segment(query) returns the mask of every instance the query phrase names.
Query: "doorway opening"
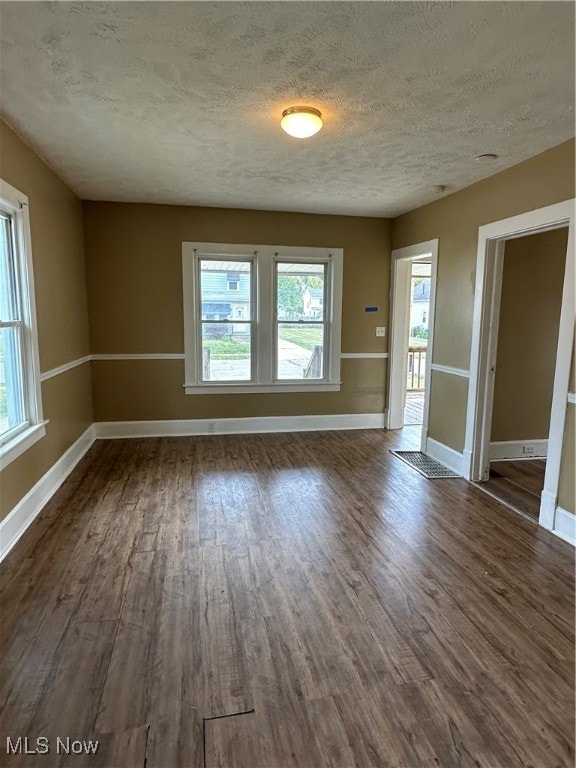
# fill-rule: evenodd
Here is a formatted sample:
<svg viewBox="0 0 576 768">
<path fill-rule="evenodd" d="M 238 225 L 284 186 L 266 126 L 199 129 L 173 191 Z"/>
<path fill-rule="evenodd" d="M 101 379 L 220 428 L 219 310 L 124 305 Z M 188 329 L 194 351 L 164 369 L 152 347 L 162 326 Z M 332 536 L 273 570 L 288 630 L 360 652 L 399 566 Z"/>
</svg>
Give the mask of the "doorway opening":
<svg viewBox="0 0 576 768">
<path fill-rule="evenodd" d="M 544 485 L 558 337 L 567 247 L 568 228 L 563 227 L 505 241 L 503 254 L 496 338 L 496 359 L 489 448 L 489 479 L 483 483 L 485 490 L 516 511 L 537 523 L 540 509 L 540 498 Z"/>
<path fill-rule="evenodd" d="M 575 279 L 574 238 L 574 200 L 560 203 L 480 227 L 479 231 L 469 393 L 464 460 L 467 480 L 480 483 L 488 491 L 488 484 L 495 480 L 515 486 L 514 492 L 530 483 L 538 500 L 538 523 L 566 538 L 573 538 L 574 532 L 568 530 L 558 505 L 558 494 L 563 441 L 568 399 L 568 388 L 574 336 Z M 544 329 L 541 317 L 532 329 L 520 350 L 508 349 L 504 357 L 500 338 L 501 306 L 503 300 L 504 256 L 509 242 L 539 233 L 551 233 L 562 242 L 560 260 L 561 295 L 556 298 L 556 336 L 545 341 L 537 336 Z M 534 365 L 534 357 L 544 346 L 548 355 L 548 381 L 552 383 L 545 398 L 542 387 L 531 388 L 532 380 L 540 377 L 540 366 Z M 528 369 L 526 375 L 519 382 L 517 377 L 506 397 L 498 404 L 499 391 L 506 383 L 507 376 L 498 375 L 503 366 Z M 519 476 L 518 471 L 525 472 L 531 467 L 517 462 L 545 460 L 545 464 L 533 465 L 535 483 L 537 476 L 544 476 L 541 494 L 536 486 Z M 538 438 L 531 418 L 536 409 L 545 414 L 537 430 L 545 434 L 545 438 Z M 515 420 L 518 432 L 514 436 L 492 431 L 508 429 Z M 548 291 L 547 278 L 540 278 L 539 290 Z M 523 402 L 519 415 L 513 416 L 517 400 Z M 530 434 L 521 431 L 523 425 L 530 428 Z M 492 468 L 500 477 L 489 476 Z M 522 282 L 531 277 L 526 271 Z"/>
<path fill-rule="evenodd" d="M 411 263 L 409 333 L 406 377 L 407 375 L 407 387 L 404 412 L 404 426 L 413 425 L 422 425 L 426 385 L 425 376 L 429 322 L 431 271 L 431 262 L 425 259 L 414 259 Z"/>
<path fill-rule="evenodd" d="M 423 451 L 426 445 L 428 418 L 428 401 L 433 338 L 438 240 L 433 240 L 392 251 L 391 308 L 390 326 L 391 330 L 388 406 L 386 425 L 388 429 L 400 429 L 409 425 L 420 432 L 420 446 Z"/>
</svg>

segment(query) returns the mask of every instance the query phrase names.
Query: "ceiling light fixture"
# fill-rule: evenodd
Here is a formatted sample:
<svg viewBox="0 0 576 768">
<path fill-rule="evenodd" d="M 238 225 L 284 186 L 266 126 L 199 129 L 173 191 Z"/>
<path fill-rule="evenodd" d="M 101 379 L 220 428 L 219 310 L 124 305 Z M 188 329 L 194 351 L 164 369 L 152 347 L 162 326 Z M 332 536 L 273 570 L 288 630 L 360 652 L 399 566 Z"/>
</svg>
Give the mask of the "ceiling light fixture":
<svg viewBox="0 0 576 768">
<path fill-rule="evenodd" d="M 322 128 L 323 124 L 321 112 L 313 107 L 305 106 L 296 106 L 285 109 L 282 113 L 281 126 L 284 131 L 290 135 L 297 138 L 306 138 L 315 134 Z"/>
</svg>

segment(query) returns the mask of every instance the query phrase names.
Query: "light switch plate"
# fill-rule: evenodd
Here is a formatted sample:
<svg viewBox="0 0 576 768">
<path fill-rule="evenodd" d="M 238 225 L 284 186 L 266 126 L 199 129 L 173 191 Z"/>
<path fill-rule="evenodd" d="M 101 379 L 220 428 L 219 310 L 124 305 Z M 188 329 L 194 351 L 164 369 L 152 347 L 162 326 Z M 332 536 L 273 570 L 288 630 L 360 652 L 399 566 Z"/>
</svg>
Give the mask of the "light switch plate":
<svg viewBox="0 0 576 768">
<path fill-rule="evenodd" d="M 384 327 L 376 327 L 376 336 L 379 337 L 384 337 L 386 332 L 386 328 Z"/>
</svg>

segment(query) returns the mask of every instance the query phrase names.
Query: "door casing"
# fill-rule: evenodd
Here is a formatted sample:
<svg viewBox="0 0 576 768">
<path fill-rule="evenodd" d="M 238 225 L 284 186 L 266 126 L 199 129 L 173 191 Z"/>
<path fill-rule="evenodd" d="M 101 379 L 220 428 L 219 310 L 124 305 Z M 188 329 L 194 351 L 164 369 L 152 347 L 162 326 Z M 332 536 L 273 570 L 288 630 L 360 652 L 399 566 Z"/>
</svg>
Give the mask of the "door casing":
<svg viewBox="0 0 576 768">
<path fill-rule="evenodd" d="M 427 259 L 431 264 L 431 276 L 428 326 L 429 330 L 426 357 L 423 420 L 421 436 L 421 450 L 425 451 L 428 428 L 430 383 L 433 348 L 438 247 L 438 238 L 392 251 L 391 275 L 390 328 L 390 357 L 388 391 L 388 406 L 386 424 L 387 429 L 401 429 L 404 425 L 404 407 L 406 388 L 406 377 L 409 334 L 410 300 L 410 279 L 412 262 Z"/>
<path fill-rule="evenodd" d="M 546 470 L 540 510 L 539 523 L 549 529 L 554 529 L 563 439 L 567 405 L 576 313 L 576 277 L 574 245 L 575 200 L 569 200 L 479 227 L 470 370 L 470 379 L 463 464 L 466 478 L 476 482 L 488 479 L 490 439 L 504 250 L 505 241 L 563 227 L 568 227 L 568 241 L 557 349 Z"/>
</svg>

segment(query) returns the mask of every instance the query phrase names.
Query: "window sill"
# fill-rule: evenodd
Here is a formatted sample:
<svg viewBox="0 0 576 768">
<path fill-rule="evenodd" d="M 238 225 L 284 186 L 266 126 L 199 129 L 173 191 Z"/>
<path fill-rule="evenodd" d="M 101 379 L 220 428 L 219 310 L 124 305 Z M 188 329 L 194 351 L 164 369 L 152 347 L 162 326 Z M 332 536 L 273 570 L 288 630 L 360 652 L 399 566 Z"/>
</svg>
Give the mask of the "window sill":
<svg viewBox="0 0 576 768">
<path fill-rule="evenodd" d="M 46 432 L 45 426 L 49 421 L 43 421 L 38 424 L 34 424 L 21 432 L 8 442 L 0 447 L 0 471 L 29 449 L 32 445 L 45 436 Z"/>
<path fill-rule="evenodd" d="M 341 386 L 341 382 L 328 382 L 302 383 L 291 382 L 270 384 L 242 383 L 234 383 L 230 382 L 225 384 L 210 383 L 200 384 L 184 384 L 185 394 L 200 394 L 204 395 L 223 394 L 251 394 L 274 393 L 305 393 L 335 391 L 340 391 Z"/>
</svg>

